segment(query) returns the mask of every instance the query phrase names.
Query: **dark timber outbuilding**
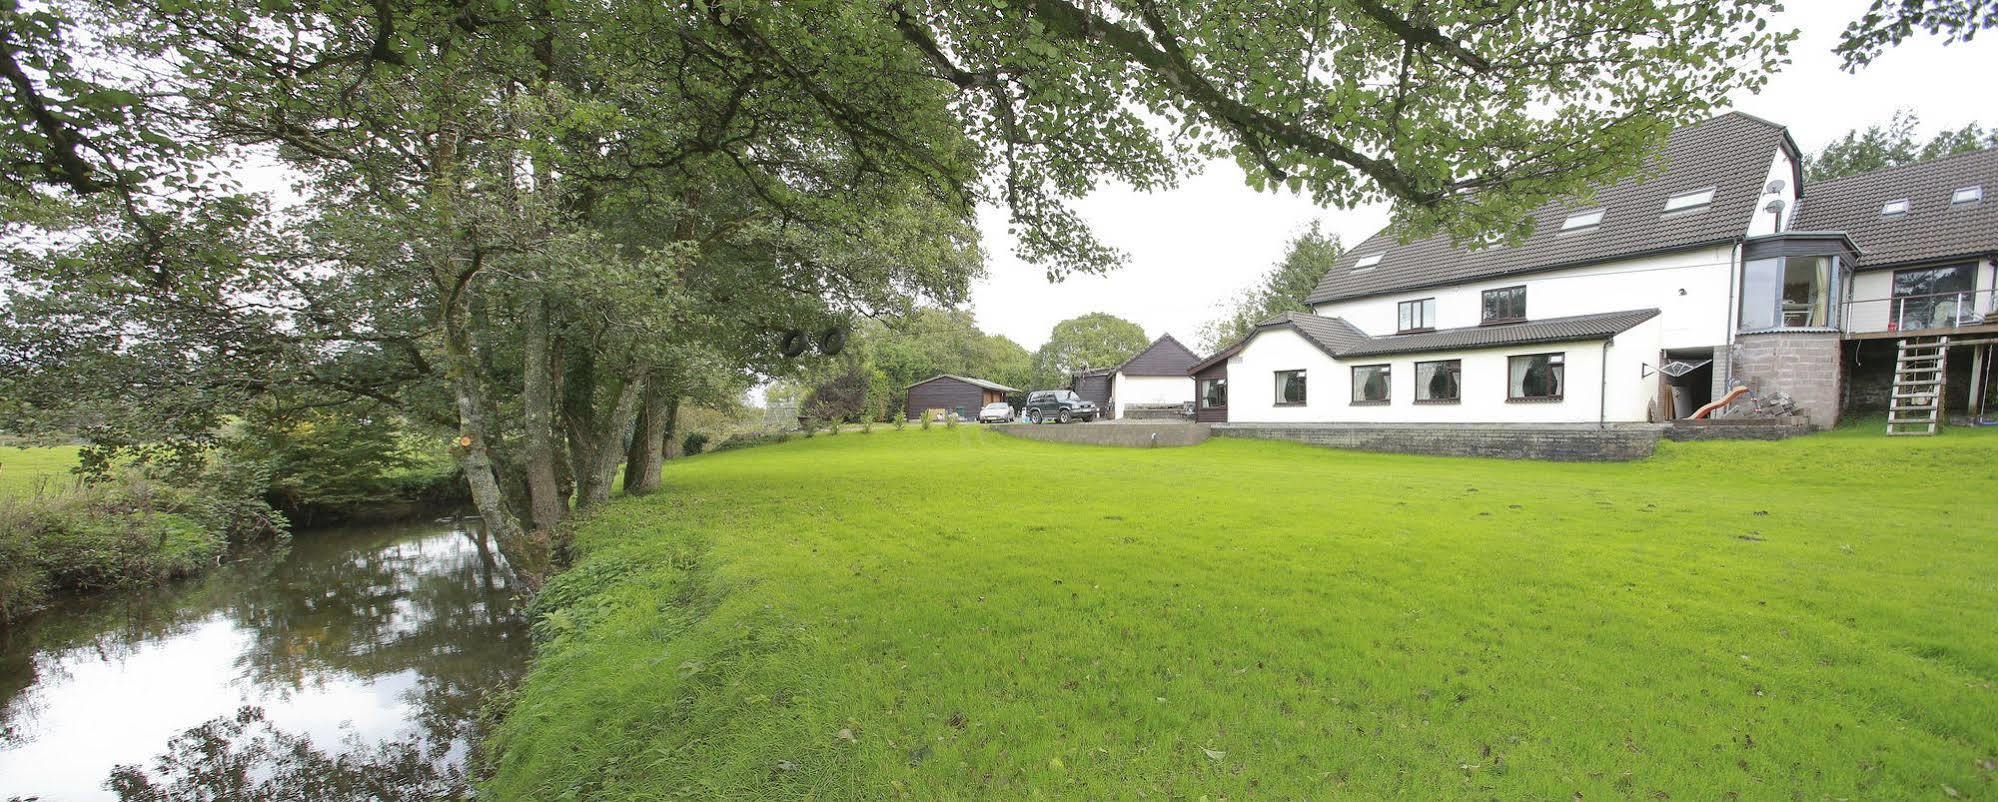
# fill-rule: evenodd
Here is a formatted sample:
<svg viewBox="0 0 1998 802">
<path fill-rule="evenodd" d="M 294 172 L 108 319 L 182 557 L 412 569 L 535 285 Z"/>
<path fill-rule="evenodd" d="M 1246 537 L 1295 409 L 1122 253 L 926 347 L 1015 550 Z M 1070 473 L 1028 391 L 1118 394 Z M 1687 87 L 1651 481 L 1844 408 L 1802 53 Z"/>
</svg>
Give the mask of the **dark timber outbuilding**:
<svg viewBox="0 0 1998 802">
<path fill-rule="evenodd" d="M 980 379 L 946 374 L 941 374 L 906 387 L 906 414 L 912 419 L 929 409 L 943 409 L 967 420 L 975 420 L 979 409 L 988 404 L 1007 400 L 1007 394 L 1020 392 L 1015 388 Z"/>
<path fill-rule="evenodd" d="M 1094 403 L 1106 418 L 1113 417 L 1114 407 L 1112 403 L 1113 380 L 1116 367 L 1076 371 L 1070 376 L 1069 388 L 1084 399 Z"/>
</svg>

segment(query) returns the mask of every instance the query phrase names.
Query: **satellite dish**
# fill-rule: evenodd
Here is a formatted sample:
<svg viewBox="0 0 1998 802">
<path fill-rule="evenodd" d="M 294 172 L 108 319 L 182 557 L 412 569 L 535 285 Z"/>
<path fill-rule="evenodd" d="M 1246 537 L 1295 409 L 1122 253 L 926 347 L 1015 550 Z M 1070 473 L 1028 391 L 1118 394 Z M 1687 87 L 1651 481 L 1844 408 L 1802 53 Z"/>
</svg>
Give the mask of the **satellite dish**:
<svg viewBox="0 0 1998 802">
<path fill-rule="evenodd" d="M 1764 206 L 1765 210 L 1771 213 L 1781 213 L 1785 206 L 1784 200 L 1778 199 L 1774 199 Z"/>
<path fill-rule="evenodd" d="M 1786 185 L 1782 179 L 1769 181 L 1765 188 L 1765 193 L 1770 194 L 1782 192 Z"/>
</svg>

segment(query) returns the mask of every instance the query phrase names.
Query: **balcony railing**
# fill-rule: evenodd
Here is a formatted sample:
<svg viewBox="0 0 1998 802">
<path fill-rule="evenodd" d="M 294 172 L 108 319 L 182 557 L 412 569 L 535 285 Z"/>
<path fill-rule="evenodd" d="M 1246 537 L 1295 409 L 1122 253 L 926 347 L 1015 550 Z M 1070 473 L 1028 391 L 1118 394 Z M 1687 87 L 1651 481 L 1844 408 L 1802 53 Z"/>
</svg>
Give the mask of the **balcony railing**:
<svg viewBox="0 0 1998 802">
<path fill-rule="evenodd" d="M 1843 329 L 1849 333 L 1912 331 L 1998 324 L 1998 292 L 1984 290 L 1904 295 L 1887 298 L 1857 299 L 1845 301 L 1842 317 Z"/>
</svg>

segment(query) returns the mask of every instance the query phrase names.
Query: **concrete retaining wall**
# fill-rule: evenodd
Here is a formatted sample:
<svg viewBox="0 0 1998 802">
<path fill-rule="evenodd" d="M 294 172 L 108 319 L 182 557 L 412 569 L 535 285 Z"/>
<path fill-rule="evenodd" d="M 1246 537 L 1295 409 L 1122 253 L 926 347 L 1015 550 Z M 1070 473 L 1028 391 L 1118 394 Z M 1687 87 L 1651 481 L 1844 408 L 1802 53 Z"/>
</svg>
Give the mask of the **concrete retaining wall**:
<svg viewBox="0 0 1998 802">
<path fill-rule="evenodd" d="M 1134 447 L 1167 447 L 1195 445 L 1204 441 L 1210 436 L 1210 426 L 1204 423 L 1131 421 L 1063 424 L 1031 424 L 1021 423 L 992 425 L 987 428 L 1012 436 L 1042 441 L 1094 445 Z"/>
<path fill-rule="evenodd" d="M 1397 453 L 1570 461 L 1623 461 L 1647 458 L 1655 451 L 1662 427 L 1642 424 L 1613 425 L 1606 429 L 1589 424 L 1407 424 L 1307 423 L 1285 424 L 1226 423 L 1213 425 L 1215 436 L 1281 440 L 1331 447 Z"/>
</svg>

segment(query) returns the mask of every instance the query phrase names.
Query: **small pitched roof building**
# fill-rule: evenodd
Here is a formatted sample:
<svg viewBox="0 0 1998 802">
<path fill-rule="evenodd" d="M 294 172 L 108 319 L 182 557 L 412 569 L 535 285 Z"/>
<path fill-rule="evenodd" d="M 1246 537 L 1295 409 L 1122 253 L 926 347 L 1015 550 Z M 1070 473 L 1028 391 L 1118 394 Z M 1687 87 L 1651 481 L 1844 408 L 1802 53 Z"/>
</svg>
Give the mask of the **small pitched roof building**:
<svg viewBox="0 0 1998 802">
<path fill-rule="evenodd" d="M 961 419 L 976 420 L 978 412 L 984 405 L 1005 401 L 1008 394 L 1021 392 L 1017 389 L 982 379 L 946 374 L 940 374 L 908 386 L 905 390 L 905 414 L 913 420 L 925 410 L 942 409 L 955 414 Z"/>
<path fill-rule="evenodd" d="M 1132 407 L 1181 407 L 1193 401 L 1194 383 L 1187 370 L 1201 358 L 1170 334 L 1165 334 L 1118 366 L 1079 371 L 1070 376 L 1070 388 L 1086 399 L 1093 401 L 1113 418 L 1123 418 Z"/>
<path fill-rule="evenodd" d="M 1198 418 L 1242 422 L 1624 423 L 1684 418 L 1736 385 L 1766 401 L 1787 396 L 1816 426 L 1832 425 L 1847 405 L 1926 395 L 1897 386 L 1896 340 L 1951 335 L 1942 400 L 1980 415 L 1991 391 L 1980 377 L 1998 335 L 1994 258 L 1998 252 L 1998 152 L 1987 150 L 1825 182 L 1805 182 L 1798 148 L 1783 126 L 1739 112 L 1679 128 L 1638 175 L 1597 188 L 1590 198 L 1540 207 L 1533 232 L 1521 243 L 1468 248 L 1440 235 L 1406 242 L 1392 225 L 1343 253 L 1305 300 L 1311 311 L 1278 315 L 1187 371 L 1197 381 Z"/>
</svg>

